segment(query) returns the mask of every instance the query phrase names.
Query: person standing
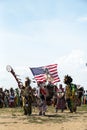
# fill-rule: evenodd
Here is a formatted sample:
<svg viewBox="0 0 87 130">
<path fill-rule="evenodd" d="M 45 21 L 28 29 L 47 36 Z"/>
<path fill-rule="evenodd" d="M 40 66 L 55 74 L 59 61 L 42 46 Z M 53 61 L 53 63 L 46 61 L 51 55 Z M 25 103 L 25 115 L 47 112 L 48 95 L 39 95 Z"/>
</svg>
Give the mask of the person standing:
<svg viewBox="0 0 87 130">
<path fill-rule="evenodd" d="M 25 81 L 25 87 L 22 94 L 23 103 L 24 115 L 31 115 L 32 113 L 32 106 L 33 98 L 33 94 L 31 86 L 30 87 L 31 80 L 27 77 Z"/>
<path fill-rule="evenodd" d="M 68 107 L 71 113 L 76 112 L 77 108 L 77 102 L 76 104 L 77 100 L 77 86 L 71 82 L 74 80 L 71 78 L 71 76 L 66 75 L 64 78 L 64 83 L 66 84 L 65 91 L 65 96 Z"/>
<path fill-rule="evenodd" d="M 56 108 L 56 112 L 60 109 L 62 113 L 66 107 L 65 95 L 64 88 L 63 89 L 62 84 L 59 84 L 59 89 L 57 91 L 57 96 L 56 94 L 57 99 Z"/>
<path fill-rule="evenodd" d="M 38 102 L 39 110 L 39 115 L 45 115 L 46 109 L 47 108 L 46 105 L 46 93 L 47 95 L 46 90 L 45 86 L 46 87 L 43 83 L 42 83 L 38 83 L 39 89 L 39 104 Z"/>
</svg>

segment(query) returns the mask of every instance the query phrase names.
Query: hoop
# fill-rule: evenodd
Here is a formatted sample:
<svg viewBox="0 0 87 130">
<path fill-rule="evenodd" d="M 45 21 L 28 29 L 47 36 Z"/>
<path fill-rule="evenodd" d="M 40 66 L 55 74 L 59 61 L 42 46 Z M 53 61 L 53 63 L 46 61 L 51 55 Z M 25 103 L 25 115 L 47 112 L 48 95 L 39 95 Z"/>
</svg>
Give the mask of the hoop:
<svg viewBox="0 0 87 130">
<path fill-rule="evenodd" d="M 12 67 L 9 65 L 7 65 L 6 68 L 7 71 L 10 72 L 12 71 Z"/>
</svg>

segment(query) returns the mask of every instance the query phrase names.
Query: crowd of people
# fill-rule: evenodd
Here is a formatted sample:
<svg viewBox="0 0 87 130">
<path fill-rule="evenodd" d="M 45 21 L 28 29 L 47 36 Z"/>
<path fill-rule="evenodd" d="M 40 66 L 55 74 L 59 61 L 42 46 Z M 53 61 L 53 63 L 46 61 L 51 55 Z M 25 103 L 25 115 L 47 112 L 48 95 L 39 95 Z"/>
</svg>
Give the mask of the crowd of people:
<svg viewBox="0 0 87 130">
<path fill-rule="evenodd" d="M 84 98 L 83 94 L 84 90 L 82 89 L 78 91 L 78 89 L 76 85 L 72 83 L 72 79 L 71 77 L 67 75 L 64 79 L 64 82 L 66 86 L 64 88 L 62 84 L 59 84 L 58 86 L 50 84 L 49 82 L 47 86 L 45 83 L 39 82 L 37 85 L 39 86 L 36 88 L 32 88 L 31 85 L 31 81 L 28 76 L 27 78 L 26 78 L 24 87 L 20 89 L 18 88 L 15 89 L 11 88 L 8 91 L 7 89 L 3 90 L 4 89 L 0 88 L 0 108 L 5 107 L 23 107 L 24 113 L 24 115 L 31 115 L 32 113 L 32 106 L 38 107 L 39 115 L 46 115 L 47 105 L 53 105 L 56 113 L 60 110 L 62 111 L 60 112 L 64 112 L 64 110 L 68 108 L 70 111 L 71 112 L 76 112 L 78 104 L 80 107 L 81 103 L 83 103 L 85 102 L 81 100 L 83 99 L 84 100 Z M 83 95 L 83 98 L 82 97 Z"/>
<path fill-rule="evenodd" d="M 0 88 L 0 108 L 5 107 L 15 107 L 22 106 L 22 100 L 20 90 L 18 88 L 14 89 L 12 88 L 3 90 L 3 88 Z"/>
</svg>

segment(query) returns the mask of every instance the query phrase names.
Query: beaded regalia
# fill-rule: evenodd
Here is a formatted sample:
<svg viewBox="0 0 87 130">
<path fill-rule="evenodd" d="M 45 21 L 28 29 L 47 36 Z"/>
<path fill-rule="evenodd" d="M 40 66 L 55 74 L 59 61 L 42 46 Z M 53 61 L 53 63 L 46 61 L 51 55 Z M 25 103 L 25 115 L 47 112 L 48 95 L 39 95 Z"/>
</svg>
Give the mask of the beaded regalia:
<svg viewBox="0 0 87 130">
<path fill-rule="evenodd" d="M 76 112 L 77 107 L 76 103 L 77 95 L 77 86 L 71 82 L 74 80 L 69 76 L 67 74 L 64 78 L 64 83 L 66 84 L 65 91 L 65 96 L 68 107 L 71 113 L 72 112 Z"/>
</svg>

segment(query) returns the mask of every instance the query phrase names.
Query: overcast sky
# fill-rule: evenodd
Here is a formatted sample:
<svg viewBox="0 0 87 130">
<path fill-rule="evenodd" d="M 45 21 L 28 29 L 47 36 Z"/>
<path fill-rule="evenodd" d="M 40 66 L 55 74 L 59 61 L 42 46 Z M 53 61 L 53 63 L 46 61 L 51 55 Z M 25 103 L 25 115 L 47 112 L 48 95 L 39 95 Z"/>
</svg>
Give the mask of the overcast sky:
<svg viewBox="0 0 87 130">
<path fill-rule="evenodd" d="M 6 71 L 6 67 L 7 65 L 11 65 L 14 69 L 17 74 L 19 74 L 23 82 L 24 82 L 24 78 L 27 76 L 31 77 L 32 75 L 29 69 L 29 67 L 34 67 L 52 64 L 57 63 L 58 65 L 58 74 L 60 78 L 61 82 L 59 83 L 63 83 L 64 76 L 68 74 L 68 75 L 72 76 L 73 80 L 73 83 L 79 84 L 83 86 L 87 89 L 87 66 L 85 65 L 87 61 L 87 0 L 13 0 L 0 0 L 0 87 L 8 88 L 13 87 L 17 87 L 17 84 L 14 78 L 11 74 Z"/>
</svg>

